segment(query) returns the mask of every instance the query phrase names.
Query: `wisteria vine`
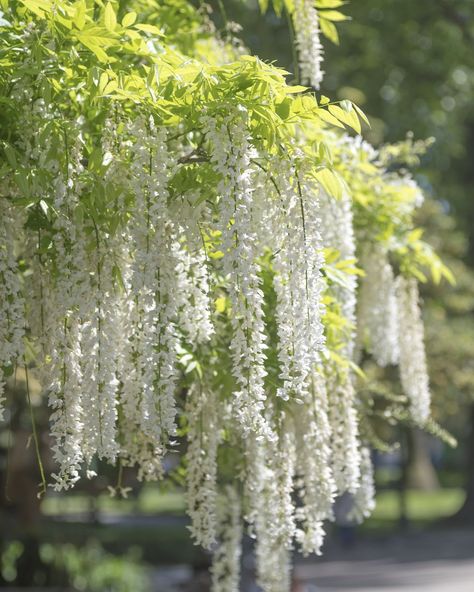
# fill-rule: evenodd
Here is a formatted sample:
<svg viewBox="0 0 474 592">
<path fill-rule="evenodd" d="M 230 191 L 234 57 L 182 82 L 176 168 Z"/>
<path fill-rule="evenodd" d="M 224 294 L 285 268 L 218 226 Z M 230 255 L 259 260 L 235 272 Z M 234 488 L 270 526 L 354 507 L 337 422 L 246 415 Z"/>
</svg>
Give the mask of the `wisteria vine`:
<svg viewBox="0 0 474 592">
<path fill-rule="evenodd" d="M 257 581 L 265 592 L 289 592 L 292 552 L 322 553 L 327 521 L 334 520 L 337 501 L 342 495 L 352 499 L 351 520 L 360 521 L 375 507 L 369 433 L 364 429 L 357 363 L 368 355 L 380 366 L 399 365 L 406 419 L 422 427 L 429 419 L 430 394 L 418 287 L 419 267 L 441 266 L 433 253 L 413 232 L 413 216 L 422 195 L 408 172 L 389 173 L 380 155 L 358 137 L 335 131 L 326 121 L 339 115 L 341 125 L 361 126 L 354 107 L 321 106 L 310 93 L 287 86 L 283 73 L 217 40 L 236 61 L 218 66 L 199 61 L 204 46 L 215 49 L 216 40 L 204 25 L 193 56 L 180 55 L 178 37 L 161 43 L 156 23 L 136 23 L 137 12 L 117 15 L 108 3 L 97 22 L 87 4 L 62 2 L 34 6 L 28 1 L 0 30 L 6 49 L 24 61 L 2 73 L 1 86 L 10 117 L 8 138 L 2 138 L 4 178 L 0 190 L 0 414 L 8 419 L 7 381 L 21 365 L 37 373 L 49 401 L 54 470 L 50 480 L 55 491 L 69 490 L 79 479 L 95 477 L 98 459 L 122 468 L 135 467 L 140 481 L 167 477 L 165 458 L 183 444 L 187 507 L 193 540 L 213 552 L 212 583 L 214 592 L 238 592 L 243 532 L 255 539 Z M 302 81 L 318 89 L 322 79 L 318 8 L 307 0 L 296 0 L 292 13 Z M 81 43 L 81 52 L 70 51 L 74 43 Z"/>
</svg>

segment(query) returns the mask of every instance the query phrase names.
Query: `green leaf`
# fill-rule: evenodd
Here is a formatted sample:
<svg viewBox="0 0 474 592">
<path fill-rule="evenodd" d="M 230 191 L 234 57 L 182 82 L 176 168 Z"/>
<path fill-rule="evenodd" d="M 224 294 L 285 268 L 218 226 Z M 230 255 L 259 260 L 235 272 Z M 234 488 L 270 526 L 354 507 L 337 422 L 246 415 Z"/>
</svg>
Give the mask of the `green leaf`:
<svg viewBox="0 0 474 592">
<path fill-rule="evenodd" d="M 117 25 L 117 21 L 115 12 L 111 3 L 109 2 L 106 6 L 104 12 L 104 23 L 107 30 L 113 32 Z"/>
<path fill-rule="evenodd" d="M 105 29 L 100 27 L 92 26 L 75 33 L 77 40 L 93 52 L 101 63 L 106 63 L 112 60 L 108 55 L 106 51 L 110 46 L 114 44 L 114 37 L 109 35 L 108 31 Z"/>
<path fill-rule="evenodd" d="M 41 18 L 45 17 L 45 13 L 50 13 L 52 9 L 52 3 L 47 0 L 20 0 L 23 5 L 35 14 Z"/>
<path fill-rule="evenodd" d="M 359 116 L 369 127 L 370 128 L 371 127 L 369 119 L 367 117 L 361 108 L 356 105 L 357 104 L 352 103 L 353 106 Z"/>
<path fill-rule="evenodd" d="M 344 128 L 344 125 L 335 117 L 325 109 L 320 108 L 322 109 L 318 109 L 316 113 L 319 118 L 328 123 L 337 127 Z"/>
<path fill-rule="evenodd" d="M 76 3 L 76 11 L 73 22 L 80 31 L 84 28 L 86 21 L 86 5 L 84 1 L 80 1 Z"/>
<path fill-rule="evenodd" d="M 315 175 L 316 179 L 320 182 L 323 187 L 328 195 L 338 199 L 342 196 L 342 185 L 338 177 L 334 173 L 334 172 L 327 168 L 323 168 L 316 172 Z"/>
<path fill-rule="evenodd" d="M 349 17 L 338 11 L 332 10 L 327 10 L 322 13 L 321 14 L 321 18 L 327 19 L 327 20 L 335 22 L 339 22 L 347 20 L 349 20 Z"/>
<path fill-rule="evenodd" d="M 163 34 L 161 30 L 157 27 L 153 25 L 145 24 L 135 24 L 134 28 L 140 31 L 146 32 L 155 35 L 159 36 L 163 36 Z"/>
<path fill-rule="evenodd" d="M 335 26 L 332 22 L 321 17 L 320 22 L 321 31 L 325 37 L 337 45 L 339 44 L 339 38 L 337 30 Z"/>
<path fill-rule="evenodd" d="M 10 145 L 5 143 L 4 147 L 4 151 L 8 161 L 12 168 L 15 169 L 17 168 L 17 164 L 16 155 L 14 148 Z"/>
<path fill-rule="evenodd" d="M 285 120 L 289 117 L 291 110 L 292 101 L 288 98 L 286 98 L 286 99 L 276 105 L 275 108 L 277 114 L 281 119 Z"/>
<path fill-rule="evenodd" d="M 137 13 L 133 11 L 131 11 L 126 14 L 122 20 L 122 26 L 126 28 L 129 27 L 135 23 L 137 18 Z"/>
<path fill-rule="evenodd" d="M 315 2 L 315 6 L 320 9 L 337 8 L 338 8 L 346 4 L 346 0 L 318 0 Z"/>
<path fill-rule="evenodd" d="M 360 122 L 354 110 L 352 110 L 352 105 L 350 111 L 343 109 L 337 105 L 329 105 L 328 109 L 330 113 L 340 121 L 349 127 L 353 128 L 357 133 L 361 133 L 361 127 Z M 346 103 L 346 105 L 351 105 L 350 103 Z"/>
</svg>

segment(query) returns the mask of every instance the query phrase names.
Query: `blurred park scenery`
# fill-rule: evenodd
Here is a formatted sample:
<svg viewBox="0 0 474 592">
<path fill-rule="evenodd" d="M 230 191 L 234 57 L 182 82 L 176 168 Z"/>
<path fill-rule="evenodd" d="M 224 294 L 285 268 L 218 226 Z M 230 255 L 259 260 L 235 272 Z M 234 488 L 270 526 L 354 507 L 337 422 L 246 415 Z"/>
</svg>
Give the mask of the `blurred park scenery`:
<svg viewBox="0 0 474 592">
<path fill-rule="evenodd" d="M 472 0 L 443 0 L 416 2 L 412 0 L 353 0 L 343 7 L 350 20 L 338 24 L 340 44 L 324 41 L 325 75 L 320 92 L 333 98 L 350 100 L 363 109 L 372 124 L 363 128 L 362 135 L 375 146 L 408 138 L 408 142 L 427 141 L 428 148 L 412 156 L 416 180 L 427 196 L 417 220 L 426 230 L 424 238 L 433 246 L 454 275 L 456 283 L 422 284 L 426 345 L 432 395 L 432 412 L 437 425 L 429 435 L 410 425 L 384 424 L 379 450 L 372 449 L 377 494 L 374 514 L 358 526 L 342 521 L 331 524 L 321 558 L 295 556 L 294 592 L 339 590 L 438 591 L 454 592 L 474 589 L 474 213 L 472 152 L 474 148 L 474 8 Z M 8 384 L 9 417 L 0 430 L 0 589 L 24 588 L 102 592 L 168 592 L 209 590 L 209 554 L 193 543 L 189 536 L 178 450 L 166 456 L 166 469 L 172 478 L 165 483 L 140 483 L 132 470 L 124 468 L 119 480 L 125 497 L 116 496 L 117 473 L 96 461 L 98 477 L 78 483 L 70 492 L 58 493 L 49 488 L 38 498 L 39 470 L 32 440 L 30 409 L 25 396 L 27 379 L 46 474 L 55 471 L 49 451 L 46 397 L 37 379 L 18 368 Z M 205 6 L 219 31 L 238 23 L 236 35 L 250 52 L 289 71 L 290 80 L 295 70 L 288 23 L 270 9 L 262 15 L 256 0 L 223 0 L 224 13 L 219 1 Z M 371 396 L 398 396 L 401 388 L 392 369 L 380 369 L 368 359 L 361 363 Z M 242 592 L 256 591 L 251 538 L 244 539 Z"/>
</svg>

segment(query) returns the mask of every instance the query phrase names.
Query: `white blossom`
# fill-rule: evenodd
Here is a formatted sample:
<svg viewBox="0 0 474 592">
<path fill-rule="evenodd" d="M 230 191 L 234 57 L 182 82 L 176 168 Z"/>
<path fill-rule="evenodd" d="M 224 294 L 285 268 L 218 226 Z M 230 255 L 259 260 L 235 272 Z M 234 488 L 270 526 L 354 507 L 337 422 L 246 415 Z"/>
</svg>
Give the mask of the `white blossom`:
<svg viewBox="0 0 474 592">
<path fill-rule="evenodd" d="M 357 413 L 355 407 L 355 394 L 353 382 L 353 377 L 348 369 L 337 370 L 334 368 L 328 371 L 327 387 L 329 404 L 329 419 L 332 431 L 331 436 L 331 464 L 338 494 L 346 492 L 355 493 L 360 486 L 360 466 L 361 462 L 359 446 L 359 433 Z"/>
<path fill-rule="evenodd" d="M 58 473 L 53 474 L 55 490 L 60 490 L 71 486 L 79 479 L 81 466 L 86 454 L 84 443 L 83 376 L 83 350 L 81 346 L 81 333 L 84 324 L 78 309 L 95 302 L 91 294 L 84 235 L 81 227 L 74 223 L 73 213 L 78 204 L 81 189 L 80 176 L 83 170 L 80 160 L 80 135 L 78 144 L 65 140 L 65 162 L 50 162 L 50 171 L 54 176 L 52 187 L 54 208 L 57 215 L 54 224 L 54 259 L 52 267 L 43 269 L 39 265 L 35 271 L 44 278 L 42 308 L 43 322 L 48 331 L 42 344 L 49 362 L 45 368 L 50 376 L 47 385 L 49 393 L 49 404 L 53 410 L 51 417 L 51 434 L 54 438 L 53 453 L 59 468 Z M 90 443 L 92 446 L 98 437 L 99 430 L 95 430 Z M 88 420 L 95 421 L 95 415 L 88 409 Z"/>
<path fill-rule="evenodd" d="M 15 365 L 23 362 L 22 358 L 24 350 L 23 341 L 25 333 L 25 304 L 22 290 L 20 274 L 15 253 L 15 240 L 20 229 L 18 218 L 15 211 L 0 197 L 0 421 L 3 417 L 5 396 L 4 398 L 6 378 L 4 372 L 8 369 L 13 373 Z"/>
<path fill-rule="evenodd" d="M 320 360 L 320 354 L 324 349 L 325 340 L 323 332 L 322 315 L 324 311 L 322 300 L 324 285 L 321 272 L 323 262 L 321 238 L 319 232 L 319 205 L 314 187 L 303 178 L 298 177 L 294 167 L 288 163 L 278 161 L 276 180 L 279 188 L 280 198 L 279 207 L 274 216 L 273 230 L 275 245 L 274 264 L 275 274 L 274 284 L 277 297 L 275 313 L 277 321 L 278 340 L 278 357 L 280 365 L 282 385 L 276 392 L 284 401 L 292 397 L 301 402 L 307 397 L 309 380 L 315 366 Z"/>
<path fill-rule="evenodd" d="M 108 240 L 109 252 L 104 246 L 105 239 L 98 235 L 96 248 L 91 258 L 94 264 L 94 273 L 90 275 L 90 291 L 92 298 L 79 305 L 79 313 L 82 319 L 81 337 L 82 363 L 82 403 L 84 410 L 84 451 L 88 465 L 96 453 L 99 458 L 106 458 L 110 463 L 115 463 L 119 448 L 117 440 L 118 396 L 119 380 L 118 376 L 121 333 L 122 332 L 119 288 L 114 285 L 112 271 L 114 251 L 120 248 L 116 241 Z"/>
<path fill-rule="evenodd" d="M 288 592 L 291 587 L 291 551 L 279 541 L 272 541 L 268 533 L 262 532 L 259 536 L 256 543 L 257 569 L 257 583 L 264 592 Z"/>
<path fill-rule="evenodd" d="M 424 342 L 424 330 L 419 303 L 418 285 L 414 278 L 409 279 L 399 276 L 397 280 L 397 291 L 399 316 L 400 372 L 402 387 L 408 399 L 412 417 L 418 424 L 424 424 L 428 419 L 430 412 L 430 393 Z"/>
<path fill-rule="evenodd" d="M 186 454 L 187 465 L 186 480 L 187 487 L 186 492 L 187 510 L 191 520 L 190 530 L 195 541 L 208 549 L 215 543 L 217 519 L 216 513 L 217 499 L 217 453 L 220 436 L 218 399 L 213 392 L 194 387 L 190 391 L 187 396 L 188 446 Z"/>
<path fill-rule="evenodd" d="M 179 325 L 184 334 L 187 341 L 195 346 L 208 342 L 214 332 L 211 315 L 209 278 L 207 267 L 206 256 L 202 248 L 191 251 L 190 247 L 174 241 L 172 247 L 175 260 L 177 265 L 175 270 L 177 285 L 177 290 Z"/>
<path fill-rule="evenodd" d="M 323 524 L 325 520 L 332 518 L 332 507 L 336 491 L 336 486 L 333 474 L 331 452 L 331 428 L 328 415 L 328 399 L 323 379 L 315 371 L 312 376 L 310 392 L 304 405 L 295 406 L 295 424 L 297 463 L 296 470 L 298 478 L 296 484 L 301 503 L 296 510 L 296 517 L 298 521 L 298 527 L 296 533 L 296 539 L 304 556 L 313 553 L 320 554 L 325 534 Z"/>
<path fill-rule="evenodd" d="M 388 260 L 387 252 L 379 246 L 366 251 L 361 255 L 361 264 L 365 275 L 362 279 L 359 300 L 358 316 L 357 320 L 359 348 L 362 344 L 374 357 L 377 363 L 381 366 L 399 363 L 398 307 L 396 291 L 395 277 L 391 266 Z"/>
<path fill-rule="evenodd" d="M 219 542 L 217 547 L 214 552 L 211 569 L 212 584 L 211 587 L 212 592 L 239 592 L 240 574 L 240 566 L 242 550 L 241 545 L 243 530 L 241 520 L 241 511 L 239 495 L 234 487 L 229 485 L 225 487 L 223 498 L 219 507 Z"/>
<path fill-rule="evenodd" d="M 282 419 L 279 429 L 279 442 L 271 441 L 256 444 L 262 446 L 264 450 L 264 463 L 261 467 L 260 486 L 258 493 L 258 497 L 254 495 L 251 500 L 254 506 L 254 529 L 256 541 L 255 547 L 257 575 L 257 582 L 265 592 L 284 592 L 290 588 L 290 555 L 296 530 L 294 505 L 293 498 L 296 455 L 294 432 L 290 422 Z"/>
<path fill-rule="evenodd" d="M 129 464 L 139 464 L 139 477 L 149 479 L 161 475 L 161 460 L 167 445 L 176 432 L 175 417 L 176 413 L 175 388 L 177 377 L 177 336 L 175 324 L 177 309 L 175 296 L 176 290 L 175 260 L 172 249 L 174 230 L 170 225 L 167 207 L 168 195 L 168 182 L 171 164 L 166 144 L 166 130 L 156 129 L 151 118 L 147 122 L 138 117 L 131 127 L 132 143 L 131 147 L 132 165 L 130 180 L 134 195 L 133 217 L 129 225 L 131 257 L 131 267 L 128 281 L 129 307 L 126 324 L 130 348 L 127 371 L 123 378 L 122 400 L 126 421 L 139 433 L 128 436 L 128 443 L 124 446 L 123 453 Z"/>
<path fill-rule="evenodd" d="M 360 485 L 353 497 L 353 506 L 349 514 L 348 518 L 358 523 L 362 523 L 364 519 L 369 517 L 375 508 L 375 494 L 374 471 L 369 447 L 364 445 L 360 450 L 361 463 L 360 466 L 361 475 L 360 480 Z"/>
<path fill-rule="evenodd" d="M 356 263 L 356 249 L 353 225 L 352 200 L 345 192 L 339 200 L 329 196 L 323 189 L 320 193 L 320 204 L 319 213 L 322 241 L 324 246 L 338 250 L 341 261 Z M 358 282 L 355 274 L 346 274 L 343 285 L 337 284 L 333 286 L 333 291 L 341 307 L 341 311 L 348 324 L 348 335 L 344 349 L 344 354 L 351 360 L 353 356 L 356 321 L 357 289 Z"/>
<path fill-rule="evenodd" d="M 298 58 L 301 76 L 301 82 L 304 84 L 309 84 L 318 90 L 323 79 L 324 73 L 321 68 L 323 60 L 323 48 L 320 39 L 319 17 L 317 9 L 315 8 L 313 0 L 295 0 L 294 6 L 293 19 L 293 23 L 295 34 L 295 41 L 298 53 Z"/>
<path fill-rule="evenodd" d="M 219 204 L 219 228 L 222 233 L 223 270 L 229 281 L 228 288 L 232 309 L 232 329 L 231 348 L 233 364 L 233 374 L 238 388 L 233 396 L 236 419 L 245 437 L 252 431 L 268 438 L 273 437 L 262 413 L 266 397 L 264 386 L 266 340 L 263 313 L 263 294 L 259 275 L 260 267 L 257 258 L 260 253 L 258 238 L 260 231 L 254 208 L 255 171 L 251 166 L 252 149 L 250 145 L 246 123 L 247 115 L 246 110 L 232 110 L 221 124 L 211 117 L 203 118 L 206 136 L 211 143 L 211 160 L 221 179 L 218 186 Z"/>
</svg>

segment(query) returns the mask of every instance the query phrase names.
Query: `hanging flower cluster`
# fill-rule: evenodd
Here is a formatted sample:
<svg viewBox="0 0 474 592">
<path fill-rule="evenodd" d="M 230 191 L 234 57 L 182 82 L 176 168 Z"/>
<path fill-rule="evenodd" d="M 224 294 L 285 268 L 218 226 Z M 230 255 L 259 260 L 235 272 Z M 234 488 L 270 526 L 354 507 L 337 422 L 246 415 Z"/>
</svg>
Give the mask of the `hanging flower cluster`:
<svg viewBox="0 0 474 592">
<path fill-rule="evenodd" d="M 354 263 L 357 249 L 350 196 L 336 200 L 320 189 L 298 148 L 292 148 L 285 159 L 259 151 L 250 134 L 248 110 L 238 106 L 222 114 L 202 117 L 202 143 L 209 171 L 216 179 L 214 204 L 193 220 L 196 210 L 183 208 L 177 217 L 172 192 L 179 166 L 170 153 L 168 138 L 173 132 L 156 126 L 154 118 L 121 116 L 120 135 L 114 136 L 115 123 L 107 119 L 102 132 L 102 166 L 113 200 L 105 206 L 126 214 L 113 229 L 82 212 L 88 180 L 83 165 L 81 132 L 63 134 L 64 154 L 50 163 L 45 192 L 50 192 L 55 215 L 49 232 L 50 252 L 41 255 L 41 235 L 28 243 L 32 283 L 39 291 L 27 303 L 27 328 L 39 351 L 50 400 L 54 457 L 60 469 L 53 476 L 57 490 L 73 486 L 85 469 L 90 477 L 94 458 L 138 467 L 138 478 L 151 479 L 163 476 L 163 459 L 177 435 L 178 392 L 183 357 L 206 361 L 207 346 L 229 338 L 229 355 L 220 361 L 233 377 L 224 392 L 207 371 L 188 389 L 184 412 L 187 419 L 187 500 L 193 538 L 207 548 L 217 548 L 212 572 L 215 591 L 236 589 L 242 522 L 238 506 L 256 541 L 257 575 L 263 591 L 289 590 L 291 553 L 296 547 L 305 554 L 322 552 L 326 520 L 333 519 L 336 496 L 353 495 L 353 519 L 367 515 L 374 506 L 370 456 L 359 434 L 355 379 L 349 366 L 339 365 L 331 358 L 332 338 L 328 343 L 327 306 L 337 305 L 342 325 L 340 355 L 349 362 L 354 354 L 357 290 L 356 275 L 349 273 L 343 282 L 328 280 L 324 251 L 331 248 L 342 261 Z M 365 273 L 361 286 L 358 324 L 362 342 L 382 366 L 400 360 L 402 379 L 415 420 L 422 422 L 427 418 L 429 397 L 415 281 L 395 278 L 385 250 L 368 247 L 360 260 Z M 4 299 L 9 364 L 18 363 L 25 326 L 21 286 L 11 238 L 5 237 L 4 289 L 16 297 Z M 218 448 L 231 444 L 241 460 L 240 484 L 223 487 L 233 501 L 241 487 L 243 496 L 222 514 Z M 211 313 L 212 291 L 225 289 L 226 315 Z M 269 272 L 275 300 L 270 313 L 264 274 Z M 30 166 L 40 167 L 33 150 L 27 156 Z M 276 341 L 270 341 L 270 324 L 275 323 Z M 263 224 L 272 231 L 262 235 Z"/>
<path fill-rule="evenodd" d="M 417 281 L 413 278 L 408 279 L 401 276 L 395 277 L 391 266 L 387 259 L 387 252 L 374 251 L 362 258 L 365 272 L 361 287 L 358 323 L 360 345 L 364 342 L 366 347 L 380 366 L 399 364 L 402 388 L 409 401 L 411 413 L 414 420 L 421 425 L 425 424 L 429 416 L 430 394 L 424 343 L 424 332 L 419 305 Z"/>
<path fill-rule="evenodd" d="M 359 340 L 365 343 L 368 351 L 372 354 L 379 365 L 383 367 L 392 364 L 398 364 L 399 358 L 398 302 L 396 292 L 396 281 L 393 270 L 388 260 L 387 252 L 380 247 L 361 256 L 361 262 L 365 275 L 362 281 L 358 318 Z"/>
<path fill-rule="evenodd" d="M 396 289 L 398 300 L 400 355 L 400 375 L 402 386 L 408 398 L 413 419 L 420 424 L 425 423 L 429 417 L 430 409 L 430 396 L 424 340 L 424 331 L 419 304 L 418 286 L 416 280 L 399 277 Z"/>
<path fill-rule="evenodd" d="M 295 42 L 298 53 L 298 59 L 302 84 L 307 84 L 319 90 L 324 74 L 321 65 L 323 61 L 323 48 L 320 39 L 320 32 L 318 11 L 314 5 L 314 0 L 295 0 L 294 5 L 294 11 L 292 17 L 295 35 Z"/>
<path fill-rule="evenodd" d="M 238 390 L 233 395 L 235 416 L 244 437 L 255 431 L 260 437 L 271 438 L 270 429 L 262 413 L 266 396 L 264 386 L 266 372 L 264 367 L 266 343 L 263 314 L 263 295 L 259 274 L 260 268 L 257 258 L 261 251 L 257 233 L 259 229 L 258 211 L 254 204 L 254 185 L 252 177 L 256 174 L 250 165 L 253 152 L 250 145 L 246 123 L 246 111 L 240 111 L 236 114 L 231 111 L 218 127 L 213 117 L 204 122 L 205 135 L 211 143 L 211 161 L 221 178 L 217 189 L 220 199 L 219 229 L 222 235 L 223 273 L 231 279 L 229 286 L 229 297 L 232 309 L 232 326 L 233 332 L 231 340 L 232 369 Z"/>
<path fill-rule="evenodd" d="M 77 52 L 70 47 L 97 25 L 87 11 L 81 35 L 71 36 L 77 15 L 65 1 L 59 0 L 36 9 L 38 35 L 24 28 L 24 10 L 4 36 L 6 51 L 25 60 L 6 72 L 12 97 L 1 96 L 11 113 L 11 139 L 3 144 L 5 178 L 0 195 L 0 409 L 7 376 L 26 361 L 38 371 L 51 408 L 52 455 L 57 466 L 51 484 L 57 491 L 71 488 L 82 476 L 94 477 L 98 460 L 136 468 L 139 480 L 166 477 L 164 458 L 185 444 L 186 500 L 193 540 L 214 552 L 212 579 L 214 592 L 238 592 L 243 529 L 255 539 L 257 577 L 263 592 L 289 592 L 292 552 L 322 553 L 327 520 L 333 520 L 338 497 L 352 499 L 351 519 L 359 521 L 374 508 L 370 439 L 363 429 L 355 365 L 363 351 L 381 365 L 398 364 L 412 418 L 422 426 L 429 416 L 429 393 L 415 270 L 430 261 L 425 246 L 423 262 L 417 259 L 421 243 L 413 232 L 412 214 L 420 199 L 410 176 L 389 174 L 375 152 L 362 141 L 332 132 L 319 116 L 322 108 L 311 97 L 287 86 L 282 72 L 249 56 L 223 66 L 211 66 L 184 56 L 165 43 L 157 51 L 154 25 L 135 25 L 136 13 L 119 20 L 101 15 L 100 27 L 109 27 L 100 48 L 88 42 Z M 297 0 L 293 16 L 304 79 L 317 88 L 322 78 L 317 9 L 307 0 Z M 61 73 L 52 85 L 42 77 L 44 71 Z"/>
<path fill-rule="evenodd" d="M 5 397 L 5 384 L 7 375 L 12 374 L 17 363 L 22 363 L 23 347 L 23 340 L 25 329 L 25 308 L 21 283 L 15 251 L 15 242 L 19 228 L 16 212 L 0 199 L 0 421 L 3 417 Z"/>
</svg>

